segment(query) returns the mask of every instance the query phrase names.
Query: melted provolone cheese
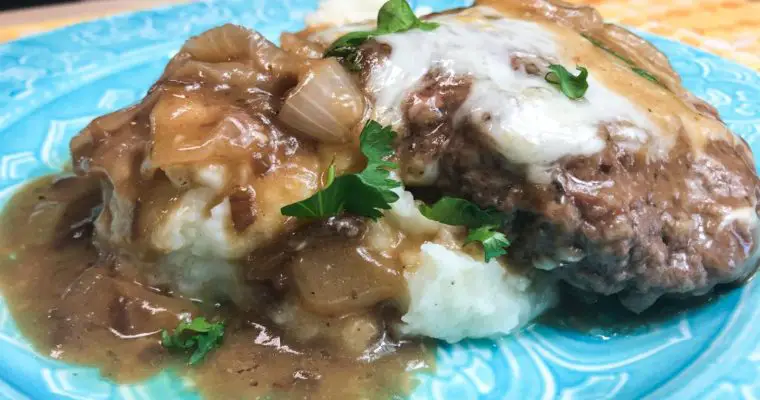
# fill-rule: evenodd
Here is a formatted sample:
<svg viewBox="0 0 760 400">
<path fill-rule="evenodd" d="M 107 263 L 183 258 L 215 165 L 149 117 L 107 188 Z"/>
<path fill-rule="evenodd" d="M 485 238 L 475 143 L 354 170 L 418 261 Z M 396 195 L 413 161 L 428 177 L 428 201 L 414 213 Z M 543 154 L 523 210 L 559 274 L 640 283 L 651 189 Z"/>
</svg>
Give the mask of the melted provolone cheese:
<svg viewBox="0 0 760 400">
<path fill-rule="evenodd" d="M 470 76 L 473 82 L 470 94 L 455 116 L 455 122 L 472 121 L 499 152 L 512 162 L 527 166 L 535 172 L 546 170 L 546 166 L 564 157 L 594 154 L 605 147 L 605 139 L 599 135 L 600 126 L 606 123 L 628 122 L 641 129 L 629 130 L 635 137 L 623 138 L 629 146 L 648 142 L 648 136 L 659 134 L 658 129 L 639 108 L 622 96 L 608 89 L 593 77 L 594 67 L 590 66 L 589 88 L 583 99 L 573 101 L 544 79 L 544 75 L 530 75 L 523 69 L 512 69 L 510 63 L 511 58 L 525 54 L 539 57 L 550 63 L 562 64 L 572 71 L 575 64 L 560 53 L 561 43 L 553 32 L 534 22 L 502 17 L 491 9 L 479 7 L 480 14 L 499 18 L 463 18 L 462 14 L 433 18 L 442 25 L 433 32 L 417 30 L 377 37 L 377 41 L 391 45 L 390 59 L 372 71 L 367 89 L 375 98 L 375 119 L 384 124 L 390 124 L 400 131 L 404 131 L 401 104 L 410 91 L 414 90 L 428 71 L 437 70 L 446 75 Z M 530 175 L 536 180 L 545 182 L 549 177 L 536 172 Z"/>
<path fill-rule="evenodd" d="M 553 163 L 565 157 L 588 156 L 604 149 L 608 139 L 631 151 L 642 150 L 652 160 L 667 158 L 679 134 L 684 134 L 697 153 L 707 140 L 725 140 L 736 144 L 736 138 L 718 121 L 698 113 L 671 92 L 633 73 L 628 66 L 598 48 L 572 30 L 527 14 L 521 14 L 505 5 L 505 10 L 481 6 L 429 19 L 440 23 L 440 27 L 432 31 L 413 30 L 373 38 L 392 48 L 389 58 L 371 69 L 366 89 L 375 99 L 374 118 L 383 124 L 390 125 L 403 134 L 405 130 L 402 105 L 409 94 L 419 87 L 424 76 L 432 70 L 442 74 L 472 77 L 472 87 L 467 99 L 455 116 L 455 123 L 471 122 L 506 159 L 526 167 L 528 178 L 537 183 L 548 183 L 550 176 L 546 172 Z M 544 79 L 546 64 L 560 64 L 576 75 L 575 65 L 585 66 L 589 71 L 588 90 L 582 99 L 572 100 Z M 511 59 L 525 56 L 541 61 L 542 73 L 531 75 L 522 68 L 513 69 Z M 359 26 L 349 26 L 319 32 L 313 38 L 328 44 L 347 31 L 356 30 Z M 605 130 L 606 125 L 616 129 Z"/>
</svg>

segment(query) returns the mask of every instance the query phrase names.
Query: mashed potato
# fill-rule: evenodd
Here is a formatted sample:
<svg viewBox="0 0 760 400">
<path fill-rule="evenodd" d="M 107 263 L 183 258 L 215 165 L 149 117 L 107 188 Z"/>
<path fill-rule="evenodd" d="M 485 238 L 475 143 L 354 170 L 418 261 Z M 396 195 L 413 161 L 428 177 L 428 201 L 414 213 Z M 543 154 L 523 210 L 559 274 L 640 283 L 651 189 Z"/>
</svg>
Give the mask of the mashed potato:
<svg viewBox="0 0 760 400">
<path fill-rule="evenodd" d="M 411 193 L 398 188 L 399 199 L 384 217 L 407 235 L 427 235 L 439 233 L 433 240 L 423 243 L 413 257 L 406 256 L 417 261 L 408 267 L 404 275 L 408 287 L 407 312 L 403 315 L 400 330 L 403 334 L 413 336 L 427 336 L 453 342 L 468 338 L 490 337 L 511 332 L 527 323 L 554 304 L 557 299 L 557 289 L 553 282 L 543 275 L 530 274 L 511 270 L 500 261 L 495 259 L 487 262 L 475 258 L 461 249 L 462 242 L 458 242 L 445 232 L 449 227 L 425 218 L 420 212 Z"/>
<path fill-rule="evenodd" d="M 416 270 L 405 274 L 411 299 L 407 313 L 403 316 L 401 330 L 404 334 L 427 336 L 454 342 L 467 338 L 487 337 L 508 333 L 524 325 L 556 302 L 556 288 L 546 279 L 535 279 L 526 275 L 509 271 L 503 264 L 496 260 L 486 263 L 460 251 L 449 249 L 436 243 L 424 243 L 421 248 L 421 263 Z"/>
<path fill-rule="evenodd" d="M 103 251 L 113 251 L 141 269 L 135 273 L 150 286 L 170 289 L 173 294 L 215 303 L 231 302 L 244 311 L 266 304 L 263 310 L 282 331 L 299 331 L 300 342 L 315 339 L 303 327 L 310 324 L 319 333 L 326 329 L 358 351 L 391 327 L 406 336 L 426 336 L 454 342 L 469 337 L 489 337 L 514 331 L 553 304 L 556 298 L 555 286 L 538 270 L 519 271 L 496 259 L 486 263 L 479 245 L 465 245 L 467 227 L 445 225 L 422 216 L 419 202 L 402 185 L 394 190 L 399 197 L 379 219 L 342 214 L 348 207 L 343 191 L 357 191 L 357 199 L 370 202 L 374 193 L 344 185 L 325 190 L 315 199 L 287 209 L 284 216 L 282 208 L 309 198 L 329 184 L 331 171 L 336 177 L 358 172 L 394 147 L 393 137 L 372 136 L 373 127 L 369 123 L 367 136 L 358 138 L 362 122 L 370 116 L 360 89 L 349 90 L 355 80 L 333 60 L 334 69 L 317 69 L 313 62 L 278 49 L 258 35 L 229 24 L 192 39 L 169 64 L 162 79 L 140 105 L 96 120 L 72 142 L 72 153 L 80 173 L 97 175 L 103 181 L 105 203 L 96 225 L 96 241 Z M 340 104 L 326 111 L 328 128 L 342 129 L 346 135 L 328 139 L 285 123 L 284 106 L 299 104 L 295 94 L 316 96 L 325 91 Z M 405 184 L 431 183 L 440 171 L 431 163 L 414 183 L 402 175 L 404 154 L 399 153 L 391 176 Z M 339 105 L 348 100 L 336 95 L 336 86 L 351 99 L 349 112 Z M 322 324 L 329 319 L 355 321 L 345 327 Z M 290 115 L 310 127 L 320 112 L 307 117 Z M 395 306 L 397 312 L 385 313 L 385 305 Z M 378 176 L 359 178 L 362 182 L 376 180 Z"/>
<path fill-rule="evenodd" d="M 309 196 L 316 186 L 319 174 L 311 172 L 319 168 L 315 161 L 311 163 L 296 163 L 283 167 L 268 175 L 256 178 L 251 186 L 254 190 L 253 217 L 251 224 L 243 230 L 235 230 L 233 221 L 231 200 L 226 186 L 230 168 L 213 164 L 200 167 L 187 167 L 185 171 L 172 170 L 167 174 L 170 184 L 181 193 L 157 191 L 154 197 L 140 205 L 143 210 L 135 215 L 136 204 L 123 200 L 115 190 L 108 194 L 111 199 L 106 208 L 110 217 L 100 222 L 99 230 L 101 238 L 108 241 L 114 247 L 124 247 L 131 239 L 131 229 L 135 226 L 148 239 L 145 246 L 158 255 L 169 255 L 179 251 L 201 257 L 228 260 L 240 259 L 250 252 L 268 244 L 294 223 L 293 219 L 282 215 L 279 211 L 281 207 Z"/>
<path fill-rule="evenodd" d="M 398 328 L 401 333 L 410 336 L 426 336 L 454 342 L 467 338 L 490 337 L 511 332 L 527 323 L 554 304 L 557 297 L 555 285 L 543 275 L 513 271 L 500 260 L 487 262 L 462 250 L 462 244 L 456 233 L 460 228 L 450 227 L 428 219 L 421 214 L 411 193 L 398 187 L 399 198 L 378 222 L 371 223 L 368 240 L 370 246 L 379 251 L 395 251 L 401 238 L 423 238 L 419 247 L 406 250 L 400 258 L 405 264 L 408 295 L 396 302 L 408 307 Z M 209 201 L 203 194 L 205 189 L 196 189 L 186 194 L 172 213 L 154 234 L 154 243 L 168 251 L 162 266 L 161 280 L 174 283 L 174 289 L 188 297 L 225 296 L 237 303 L 244 303 L 249 295 L 234 264 L 225 260 L 231 255 L 245 251 L 247 246 L 228 234 L 224 224 L 229 224 L 229 205 L 226 200 L 204 214 L 203 210 Z M 210 292 L 207 288 L 217 288 Z"/>
<path fill-rule="evenodd" d="M 307 25 L 314 25 L 331 24 L 338 25 L 353 22 L 375 19 L 379 8 L 384 4 L 386 0 L 364 0 L 360 1 L 352 0 L 320 0 L 318 10 L 310 14 L 306 18 Z"/>
</svg>

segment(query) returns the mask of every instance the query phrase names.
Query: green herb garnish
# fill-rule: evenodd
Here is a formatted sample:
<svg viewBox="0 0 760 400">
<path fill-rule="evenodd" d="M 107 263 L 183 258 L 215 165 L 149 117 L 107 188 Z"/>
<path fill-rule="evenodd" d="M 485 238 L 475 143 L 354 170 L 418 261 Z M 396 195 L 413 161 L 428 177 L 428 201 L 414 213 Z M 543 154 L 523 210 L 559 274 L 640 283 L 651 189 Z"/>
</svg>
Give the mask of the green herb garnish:
<svg viewBox="0 0 760 400">
<path fill-rule="evenodd" d="M 424 217 L 449 225 L 458 225 L 467 227 L 469 232 L 465 243 L 480 242 L 484 250 L 486 263 L 496 257 L 506 254 L 506 248 L 510 244 L 505 235 L 497 230 L 502 226 L 506 219 L 506 214 L 493 209 L 482 209 L 475 204 L 465 199 L 450 197 L 443 197 L 431 206 L 421 205 L 420 210 Z"/>
<path fill-rule="evenodd" d="M 465 243 L 478 242 L 482 244 L 484 250 L 486 262 L 491 261 L 489 260 L 506 254 L 506 248 L 511 244 L 503 233 L 495 230 L 497 226 L 483 226 L 474 230 L 470 230 Z"/>
<path fill-rule="evenodd" d="M 358 47 L 365 41 L 374 35 L 372 31 L 354 31 L 346 34 L 337 39 L 325 52 L 324 57 L 340 57 L 345 58 L 356 52 Z"/>
<path fill-rule="evenodd" d="M 641 68 L 637 67 L 631 67 L 632 71 L 650 81 L 659 85 L 661 85 L 661 84 L 657 78 L 653 75 L 647 71 Z"/>
<path fill-rule="evenodd" d="M 580 66 L 576 66 L 576 69 L 581 72 L 576 76 L 572 75 L 563 65 L 551 64 L 549 67 L 550 72 L 545 75 L 545 80 L 550 83 L 555 85 L 570 99 L 575 100 L 583 97 L 588 88 L 588 81 L 587 83 L 588 72 L 586 68 Z"/>
<path fill-rule="evenodd" d="M 426 31 L 431 31 L 440 25 L 433 22 L 426 22 L 421 20 L 416 16 L 408 3 L 404 0 L 389 0 L 380 8 L 377 18 L 377 26 L 375 30 L 369 31 L 358 31 L 347 33 L 336 40 L 325 52 L 324 57 L 337 57 L 343 59 L 350 69 L 357 71 L 358 67 L 357 52 L 360 45 L 370 38 L 387 34 L 403 32 L 413 29 L 420 29 Z"/>
<path fill-rule="evenodd" d="M 420 29 L 426 31 L 432 31 L 440 25 L 434 22 L 426 22 L 419 19 L 414 13 L 412 9 L 406 0 L 389 0 L 381 7 L 378 13 L 376 33 L 380 35 L 407 31 L 413 29 Z"/>
<path fill-rule="evenodd" d="M 619 54 L 608 47 L 600 41 L 586 34 L 580 34 L 585 38 L 597 47 L 619 59 L 624 62 L 630 67 L 633 72 L 646 79 L 663 87 L 665 87 L 655 76 L 644 69 L 637 67 L 633 61 Z"/>
<path fill-rule="evenodd" d="M 337 215 L 345 211 L 355 215 L 367 217 L 376 220 L 382 216 L 381 210 L 387 210 L 399 197 L 392 189 L 401 186 L 399 182 L 390 178 L 389 170 L 397 168 L 396 164 L 386 160 L 394 153 L 392 145 L 397 134 L 389 127 L 384 127 L 374 121 L 368 121 L 362 131 L 360 137 L 360 150 L 367 159 L 367 166 L 363 171 L 357 174 L 345 175 L 335 178 L 334 165 L 328 168 L 325 188 L 321 190 L 307 199 L 282 207 L 280 212 L 284 215 L 306 218 L 324 218 Z"/>
<path fill-rule="evenodd" d="M 162 330 L 162 346 L 172 351 L 193 351 L 188 362 L 192 366 L 200 361 L 212 350 L 220 345 L 224 332 L 224 324 L 221 322 L 211 323 L 202 317 L 198 317 L 189 322 L 181 322 L 171 335 L 167 330 Z"/>
<path fill-rule="evenodd" d="M 483 226 L 501 222 L 502 214 L 494 209 L 483 210 L 475 204 L 465 199 L 450 197 L 443 197 L 431 206 L 424 204 L 420 206 L 420 211 L 426 218 L 449 225 L 459 225 L 474 229 Z"/>
</svg>

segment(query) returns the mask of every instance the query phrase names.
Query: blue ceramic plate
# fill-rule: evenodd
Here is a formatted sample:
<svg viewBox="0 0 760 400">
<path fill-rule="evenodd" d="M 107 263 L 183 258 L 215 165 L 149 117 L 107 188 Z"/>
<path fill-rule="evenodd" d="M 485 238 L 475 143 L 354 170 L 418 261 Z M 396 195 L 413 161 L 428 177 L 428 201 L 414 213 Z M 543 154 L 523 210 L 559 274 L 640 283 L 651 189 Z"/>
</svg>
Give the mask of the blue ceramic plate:
<svg viewBox="0 0 760 400">
<path fill-rule="evenodd" d="M 759 399 L 760 389 L 760 278 L 740 290 L 735 290 L 718 301 L 623 335 L 586 334 L 538 325 L 513 336 L 494 341 L 469 341 L 439 348 L 437 375 L 424 377 L 413 399 L 669 399 Z M 68 160 L 68 140 L 95 117 L 136 102 L 161 72 L 165 64 L 187 37 L 228 21 L 255 28 L 275 41 L 281 31 L 301 29 L 304 16 L 316 7 L 316 0 L 232 0 L 192 4 L 120 16 L 82 24 L 0 46 L 0 205 L 27 179 L 59 170 Z M 69 365 L 37 355 L 19 332 L 0 298 L 0 399 L 197 399 L 192 383 L 166 372 L 140 384 L 119 386 L 100 379 L 97 370 Z M 728 125 L 750 143 L 755 154 L 760 155 L 760 76 L 751 70 L 693 48 L 655 36 L 644 35 L 667 54 L 689 88 L 718 108 Z M 467 0 L 412 0 L 412 6 L 437 10 L 464 5 Z"/>
</svg>

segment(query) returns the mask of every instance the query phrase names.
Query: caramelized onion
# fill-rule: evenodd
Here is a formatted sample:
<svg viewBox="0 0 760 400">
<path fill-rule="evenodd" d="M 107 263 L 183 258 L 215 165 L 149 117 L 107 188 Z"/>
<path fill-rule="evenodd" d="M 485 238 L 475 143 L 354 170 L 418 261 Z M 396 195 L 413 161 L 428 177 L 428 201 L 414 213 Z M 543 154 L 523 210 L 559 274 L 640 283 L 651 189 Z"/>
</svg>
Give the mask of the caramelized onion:
<svg viewBox="0 0 760 400">
<path fill-rule="evenodd" d="M 304 39 L 299 34 L 295 34 L 284 32 L 280 37 L 280 44 L 282 49 L 286 51 L 297 55 L 301 57 L 313 59 L 321 59 L 325 50 L 325 46 L 315 42 Z"/>
<path fill-rule="evenodd" d="M 215 160 L 244 159 L 256 154 L 269 152 L 269 138 L 264 132 L 270 132 L 268 120 L 259 115 L 252 116 L 238 107 L 223 103 L 219 99 L 196 92 L 183 92 L 167 91 L 160 99 L 152 110 L 150 116 L 150 124 L 153 140 L 151 152 L 151 165 L 162 168 L 172 165 L 207 162 Z"/>
<path fill-rule="evenodd" d="M 325 142 L 347 142 L 351 140 L 352 130 L 362 119 L 365 108 L 365 100 L 350 74 L 333 58 L 314 61 L 307 73 L 303 74 L 297 87 L 293 89 L 286 99 L 278 117 L 282 123 L 304 134 Z"/>
<path fill-rule="evenodd" d="M 279 76 L 295 75 L 300 63 L 298 57 L 279 48 L 257 32 L 231 23 L 212 29 L 190 39 L 186 42 L 181 51 L 190 54 L 192 58 L 198 61 L 214 63 L 233 62 L 251 62 L 253 67 L 260 72 L 265 72 Z"/>
<path fill-rule="evenodd" d="M 263 80 L 258 72 L 246 64 L 238 62 L 230 62 L 210 63 L 191 60 L 178 67 L 169 75 L 172 80 L 183 82 L 194 83 L 199 81 L 211 83 L 217 85 L 227 85 L 231 87 L 248 87 L 258 83 L 257 80 Z"/>
</svg>

